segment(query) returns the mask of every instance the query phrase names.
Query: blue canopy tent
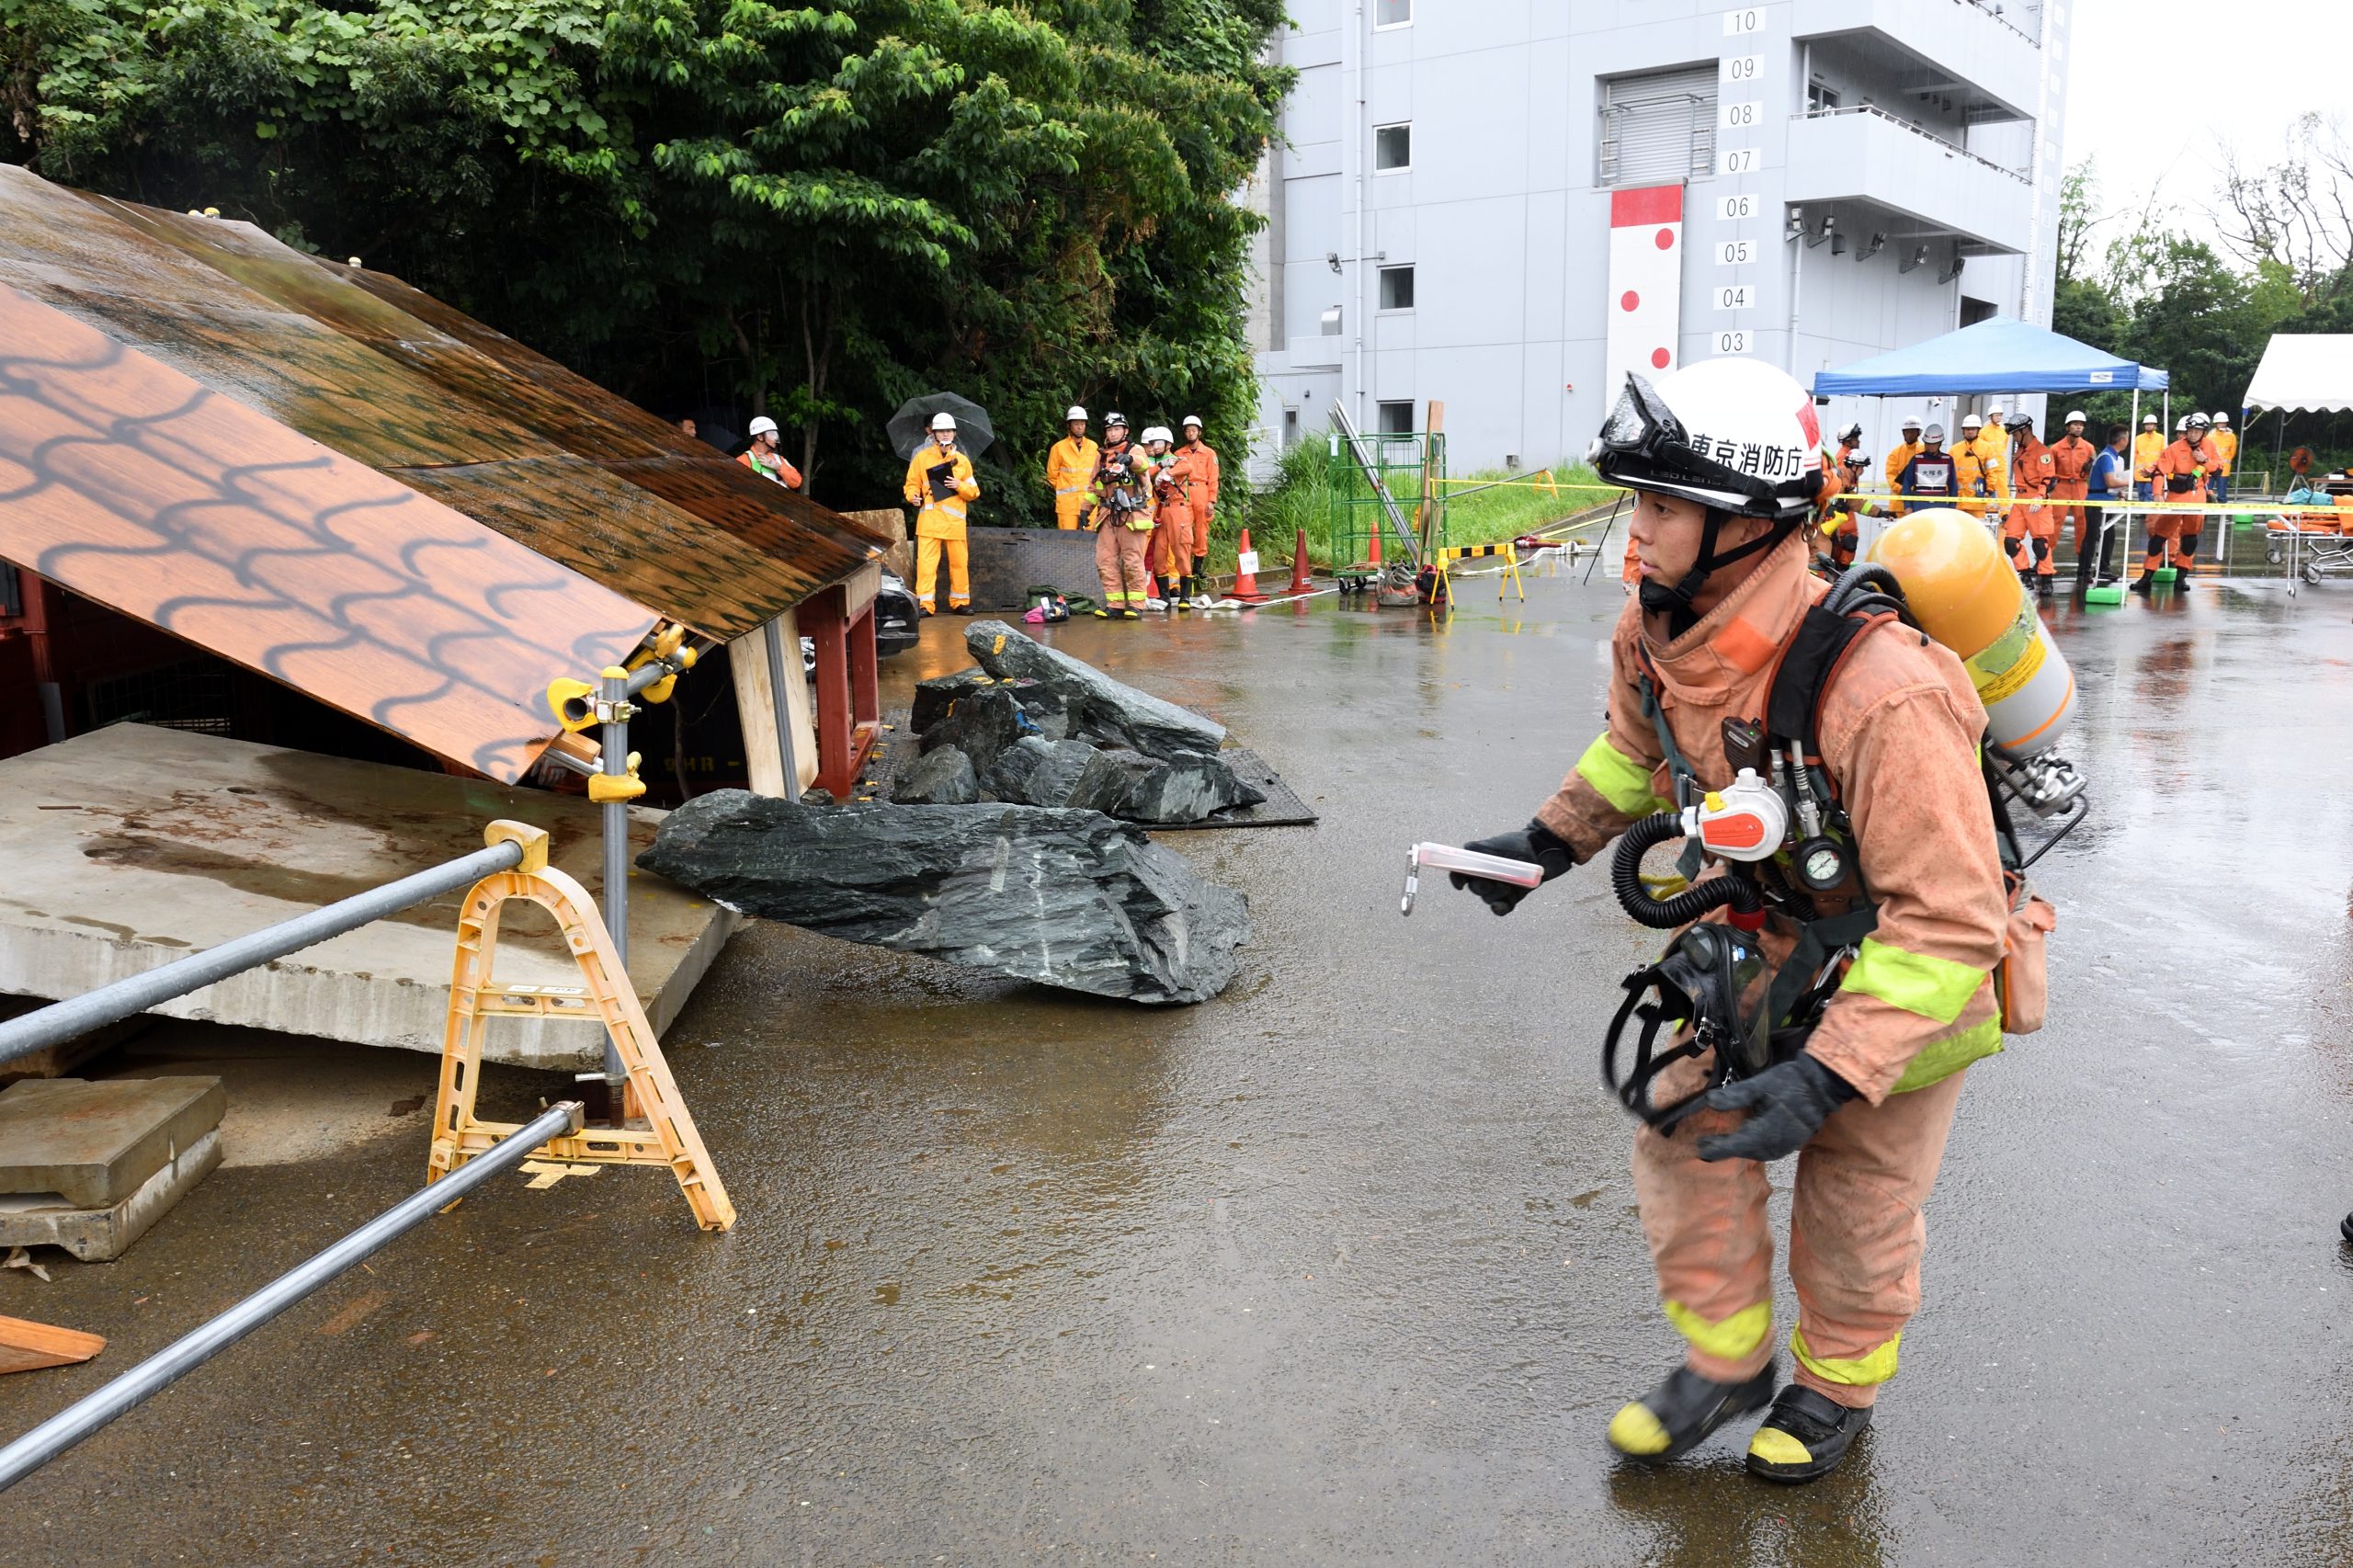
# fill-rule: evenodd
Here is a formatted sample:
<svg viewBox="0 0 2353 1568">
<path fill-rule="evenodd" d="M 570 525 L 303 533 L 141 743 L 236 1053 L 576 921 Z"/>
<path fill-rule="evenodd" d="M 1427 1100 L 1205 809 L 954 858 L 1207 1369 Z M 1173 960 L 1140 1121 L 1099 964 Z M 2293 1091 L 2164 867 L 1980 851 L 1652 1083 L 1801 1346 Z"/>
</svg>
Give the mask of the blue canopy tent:
<svg viewBox="0 0 2353 1568">
<path fill-rule="evenodd" d="M 1814 375 L 1814 396 L 1965 395 L 1983 393 L 2070 393 L 2131 390 L 2133 394 L 2132 426 L 2138 427 L 2140 394 L 2145 391 L 2165 394 L 2165 411 L 2161 427 L 2170 429 L 2169 373 L 2110 355 L 2056 333 L 2014 319 L 1992 318 L 1927 341 Z M 2126 561 L 2131 561 L 2131 516 L 2127 512 L 2123 542 Z"/>
<path fill-rule="evenodd" d="M 2109 355 L 2067 337 L 2019 321 L 1995 318 L 1814 376 L 1815 396 L 2007 393 L 2061 393 L 2129 390 L 2164 392 L 2170 386 L 2168 373 Z"/>
</svg>

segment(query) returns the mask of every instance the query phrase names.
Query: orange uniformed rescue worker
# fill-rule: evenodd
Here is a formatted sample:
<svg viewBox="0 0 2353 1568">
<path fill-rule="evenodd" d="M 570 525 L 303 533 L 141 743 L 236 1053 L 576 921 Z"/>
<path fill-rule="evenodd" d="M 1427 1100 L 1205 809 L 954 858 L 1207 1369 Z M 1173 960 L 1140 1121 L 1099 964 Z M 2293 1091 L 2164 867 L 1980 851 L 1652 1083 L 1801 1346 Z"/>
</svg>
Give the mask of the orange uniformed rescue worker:
<svg viewBox="0 0 2353 1568">
<path fill-rule="evenodd" d="M 801 473 L 781 455 L 779 427 L 772 418 L 763 415 L 753 418 L 748 428 L 750 445 L 736 459 L 738 463 L 784 487 L 798 489 L 803 481 Z"/>
<path fill-rule="evenodd" d="M 925 616 L 935 613 L 938 569 L 943 552 L 949 564 L 949 613 L 971 615 L 966 512 L 968 505 L 981 494 L 969 456 L 958 446 L 954 416 L 943 412 L 934 415 L 928 426 L 932 438 L 910 459 L 903 490 L 904 504 L 918 508 L 915 528 L 917 557 L 915 597 Z"/>
<path fill-rule="evenodd" d="M 1893 498 L 1889 505 L 1890 515 L 1900 517 L 1905 513 L 1901 478 L 1906 465 L 1924 449 L 1921 438 L 1923 423 L 1917 416 L 1906 416 L 1902 425 L 1903 441 L 1892 449 L 1885 462 L 1884 472 Z"/>
<path fill-rule="evenodd" d="M 1960 508 L 1972 517 L 1989 516 L 1988 502 L 1998 502 L 2006 494 L 2004 476 L 2008 438 L 2006 433 L 1996 427 L 1989 428 L 1984 419 L 1972 413 L 1961 418 L 1960 438 L 1951 449 L 1960 489 Z M 1999 517 L 1999 506 L 1991 508 L 1993 516 Z"/>
<path fill-rule="evenodd" d="M 1151 483 L 1154 522 L 1148 560 L 1154 585 L 1145 606 L 1147 609 L 1187 608 L 1180 585 L 1188 580 L 1192 528 L 1189 465 L 1182 454 L 1172 451 L 1173 433 L 1166 427 L 1154 426 L 1143 431 L 1143 448 L 1153 466 Z"/>
<path fill-rule="evenodd" d="M 2001 531 L 2010 549 L 2011 558 L 2022 579 L 2031 577 L 2037 593 L 2050 593 L 2055 574 L 2052 558 L 2056 530 L 2055 512 L 2045 503 L 2055 477 L 2055 462 L 2049 449 L 2037 437 L 2030 415 L 2023 408 L 2009 416 L 2007 434 L 2013 445 L 2009 467 L 2013 497 Z"/>
<path fill-rule="evenodd" d="M 2225 412 L 2219 411 L 2211 415 L 2211 432 L 2209 438 L 2221 459 L 2220 472 L 2210 476 L 2208 487 L 2211 502 L 2217 506 L 2227 504 L 2232 478 L 2235 471 L 2235 459 L 2240 441 L 2233 428 L 2230 415 Z"/>
<path fill-rule="evenodd" d="M 1047 482 L 1053 493 L 1057 528 L 1072 531 L 1085 526 L 1087 491 L 1092 483 L 1100 456 L 1100 448 L 1086 435 L 1088 417 L 1086 408 L 1074 404 L 1067 410 L 1065 419 L 1066 436 L 1051 448 L 1047 464 Z"/>
<path fill-rule="evenodd" d="M 2151 591 L 2155 569 L 2169 562 L 2176 570 L 2176 592 L 2187 591 L 2205 518 L 2200 511 L 2168 512 L 2166 504 L 2187 507 L 2207 504 L 2207 479 L 2221 467 L 2221 457 L 2209 437 L 2211 424 L 2206 414 L 2191 413 L 2178 422 L 2178 438 L 2162 450 L 2150 469 L 2156 490 L 2155 507 L 2149 516 L 2143 573 L 2131 584 L 2131 591 L 2145 595 Z"/>
<path fill-rule="evenodd" d="M 1086 499 L 1091 526 L 1097 532 L 1096 565 L 1104 595 L 1104 605 L 1095 612 L 1098 618 L 1137 620 L 1151 596 L 1147 551 L 1154 526 L 1151 460 L 1130 441 L 1126 416 L 1114 411 L 1106 415 L 1104 441 Z"/>
<path fill-rule="evenodd" d="M 1210 608 L 1215 601 L 1208 592 L 1203 574 L 1221 482 L 1221 466 L 1218 453 L 1202 439 L 1203 423 L 1199 415 L 1186 415 L 1180 426 L 1184 444 L 1179 449 L 1188 462 L 1191 476 L 1190 495 L 1193 516 L 1191 580 L 1186 590 L 1188 601 L 1197 608 Z"/>
<path fill-rule="evenodd" d="M 2049 447 L 2053 472 L 2049 494 L 2052 514 L 2052 539 L 2057 539 L 2073 518 L 2076 555 L 2080 561 L 2087 550 L 2096 550 L 2100 523 L 2080 504 L 2087 497 L 2090 473 L 2099 449 L 2086 437 L 2086 418 L 2082 410 L 2070 410 L 2063 420 L 2065 435 Z"/>
<path fill-rule="evenodd" d="M 1875 905 L 1874 921 L 1810 1029 L 1764 1065 L 1722 1076 L 1712 1044 L 1656 1067 L 1649 1091 L 1654 1113 L 1716 1082 L 1690 1109 L 1645 1116 L 1634 1136 L 1633 1183 L 1666 1318 L 1687 1342 L 1680 1367 L 1609 1423 L 1612 1447 L 1642 1462 L 1672 1460 L 1742 1413 L 1773 1405 L 1748 1446 L 1748 1470 L 1771 1480 L 1811 1481 L 1838 1465 L 1897 1366 L 1897 1341 L 1919 1304 L 1923 1204 L 1935 1180 L 1968 1065 L 2002 1045 L 1991 971 L 2003 960 L 2010 899 L 1979 753 L 1986 714 L 1958 656 L 1889 617 L 1853 637 L 1826 674 L 1820 633 L 1844 613 L 1812 614 L 1830 589 L 1807 573 L 1804 528 L 1818 483 L 1813 401 L 1790 376 L 1756 359 L 1702 360 L 1653 381 L 1632 373 L 1591 460 L 1602 478 L 1633 491 L 1631 534 L 1643 582 L 1614 630 L 1606 727 L 1528 826 L 1468 846 L 1562 875 L 1642 823 L 1646 839 L 1677 799 L 1712 802 L 1736 783 L 1729 745 L 1768 744 L 1767 695 L 1791 662 L 1815 671 L 1810 741 L 1851 835 L 1851 863 Z M 1651 975 L 1665 976 L 1677 953 L 1720 1040 L 1746 1040 L 1754 973 L 1736 965 L 1729 944 L 1756 943 L 1777 971 L 1799 943 L 1798 903 L 1779 899 L 1743 916 L 1745 864 L 1720 866 L 1693 884 L 1695 917 Z M 1788 1259 L 1798 1303 L 1794 1381 L 1777 1394 L 1768 1164 L 1796 1153 Z M 1529 890 L 1455 874 L 1500 915 Z"/>
</svg>

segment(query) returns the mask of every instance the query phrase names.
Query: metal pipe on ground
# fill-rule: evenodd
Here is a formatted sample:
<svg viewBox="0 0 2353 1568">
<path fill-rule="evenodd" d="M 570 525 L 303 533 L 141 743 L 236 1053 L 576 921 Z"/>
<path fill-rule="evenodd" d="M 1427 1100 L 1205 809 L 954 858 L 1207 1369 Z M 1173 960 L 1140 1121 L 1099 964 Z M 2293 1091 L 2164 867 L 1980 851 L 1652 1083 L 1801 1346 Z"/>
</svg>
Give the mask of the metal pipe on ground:
<svg viewBox="0 0 2353 1568">
<path fill-rule="evenodd" d="M 0 1449 L 0 1492 L 6 1489 L 141 1403 L 405 1233 L 520 1162 L 551 1139 L 581 1131 L 584 1109 L 577 1101 L 563 1101 L 472 1158 L 452 1174 L 408 1197 L 196 1330 Z"/>
<path fill-rule="evenodd" d="M 0 1024 L 0 1064 L 137 1014 L 158 1004 L 273 960 L 519 864 L 524 850 L 521 844 L 506 841 L 354 896 Z"/>
</svg>

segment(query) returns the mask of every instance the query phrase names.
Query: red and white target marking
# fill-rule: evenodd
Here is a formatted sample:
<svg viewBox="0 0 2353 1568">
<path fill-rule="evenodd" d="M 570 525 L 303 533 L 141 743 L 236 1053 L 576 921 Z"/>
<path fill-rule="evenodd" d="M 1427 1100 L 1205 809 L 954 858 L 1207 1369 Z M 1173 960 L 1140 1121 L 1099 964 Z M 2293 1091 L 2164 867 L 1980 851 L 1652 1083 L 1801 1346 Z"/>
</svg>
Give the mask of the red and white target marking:
<svg viewBox="0 0 2353 1568">
<path fill-rule="evenodd" d="M 1606 342 L 1607 400 L 1614 403 L 1629 370 L 1654 377 L 1672 369 L 1677 362 L 1682 267 L 1683 186 L 1677 184 L 1612 192 L 1608 296 L 1610 305 Z"/>
</svg>

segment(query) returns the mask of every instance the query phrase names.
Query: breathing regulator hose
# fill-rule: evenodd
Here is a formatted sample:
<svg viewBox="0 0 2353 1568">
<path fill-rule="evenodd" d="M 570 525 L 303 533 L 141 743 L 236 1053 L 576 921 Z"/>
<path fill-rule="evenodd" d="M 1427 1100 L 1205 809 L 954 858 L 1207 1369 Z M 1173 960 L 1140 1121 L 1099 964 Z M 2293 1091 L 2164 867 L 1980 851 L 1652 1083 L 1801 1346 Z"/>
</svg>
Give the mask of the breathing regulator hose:
<svg viewBox="0 0 2353 1568">
<path fill-rule="evenodd" d="M 1695 922 L 1728 903 L 1738 915 L 1756 915 L 1762 910 L 1758 889 L 1742 866 L 1734 864 L 1726 876 L 1707 879 L 1667 899 L 1654 898 L 1641 881 L 1641 864 L 1647 851 L 1659 845 L 1687 835 L 1680 812 L 1660 812 L 1640 820 L 1619 839 L 1611 871 L 1611 885 L 1624 910 L 1637 922 L 1653 928 L 1670 929 Z"/>
</svg>

